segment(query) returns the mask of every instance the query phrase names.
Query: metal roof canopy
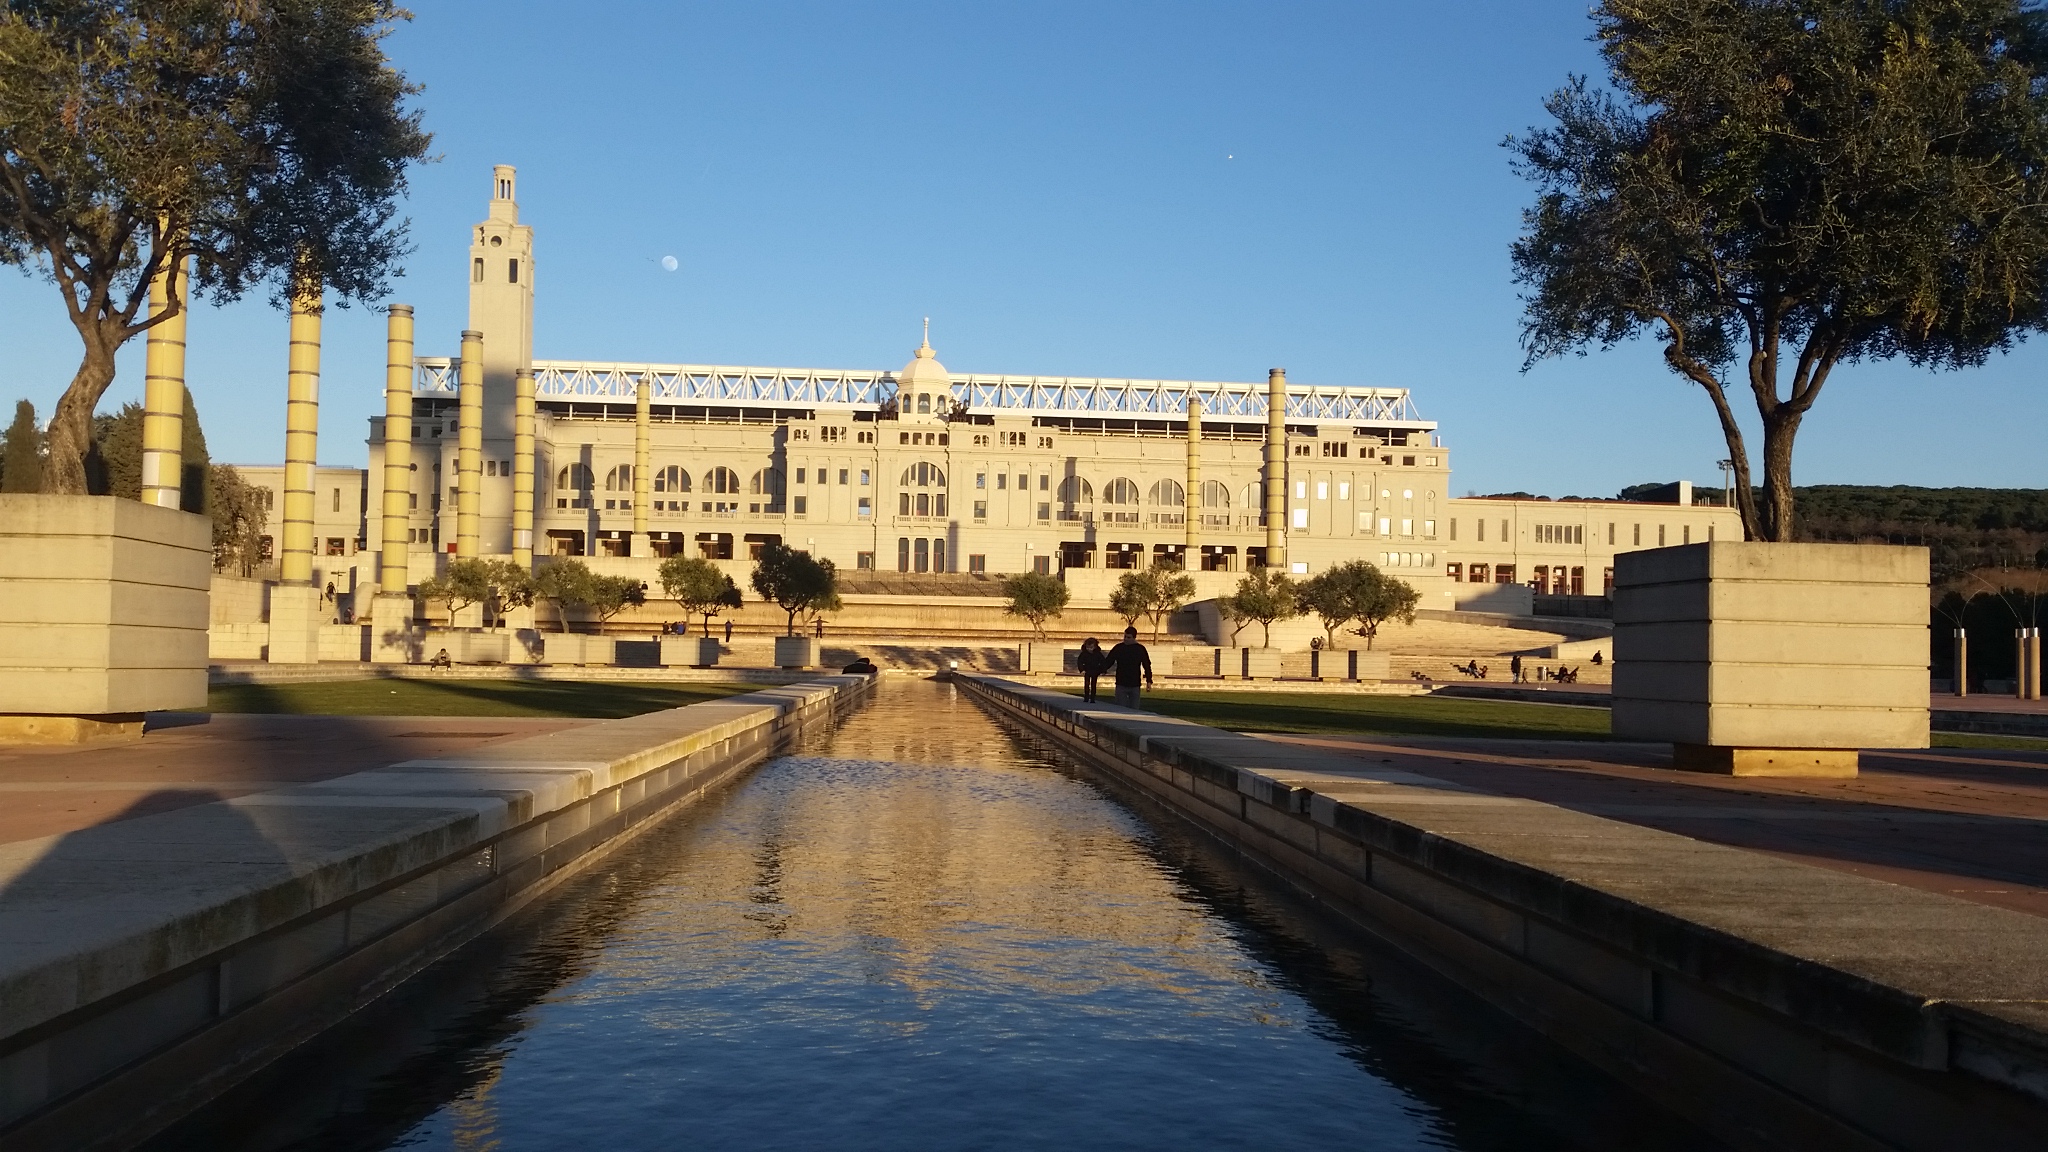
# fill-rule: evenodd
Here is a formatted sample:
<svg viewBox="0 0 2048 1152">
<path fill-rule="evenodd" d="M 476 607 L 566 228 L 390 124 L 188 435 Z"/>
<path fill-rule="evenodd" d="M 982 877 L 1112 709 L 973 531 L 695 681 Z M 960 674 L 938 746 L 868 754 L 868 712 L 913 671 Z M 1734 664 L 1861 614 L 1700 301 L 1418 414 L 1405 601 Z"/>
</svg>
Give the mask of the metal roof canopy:
<svg viewBox="0 0 2048 1152">
<path fill-rule="evenodd" d="M 697 365 L 669 365 L 535 360 L 536 400 L 633 403 L 641 379 L 649 380 L 653 402 L 814 408 L 830 412 L 877 409 L 895 395 L 895 372 Z M 1167 418 L 1185 415 L 1189 393 L 1201 399 L 1204 417 L 1264 419 L 1267 384 L 954 374 L 950 391 L 972 413 Z M 1288 416 L 1295 419 L 1342 425 L 1374 425 L 1432 432 L 1438 426 L 1417 416 L 1407 389 L 1289 384 Z M 416 358 L 414 395 L 425 397 L 455 396 L 458 358 Z"/>
</svg>

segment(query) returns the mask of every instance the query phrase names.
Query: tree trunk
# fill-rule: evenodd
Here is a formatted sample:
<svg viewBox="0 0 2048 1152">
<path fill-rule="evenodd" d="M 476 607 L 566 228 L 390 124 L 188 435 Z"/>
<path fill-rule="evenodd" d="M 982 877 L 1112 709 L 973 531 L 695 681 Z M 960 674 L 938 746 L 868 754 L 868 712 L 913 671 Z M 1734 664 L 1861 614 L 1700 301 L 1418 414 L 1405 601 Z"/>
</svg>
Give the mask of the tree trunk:
<svg viewBox="0 0 2048 1152">
<path fill-rule="evenodd" d="M 85 339 L 85 353 L 72 381 L 57 403 L 47 433 L 47 458 L 43 479 L 43 492 L 55 494 L 89 495 L 85 461 L 93 446 L 92 421 L 97 404 L 115 377 L 115 346 L 95 337 L 98 333 L 81 329 Z"/>
<path fill-rule="evenodd" d="M 1802 414 L 1782 407 L 1778 412 L 1765 416 L 1763 457 L 1764 505 L 1760 512 L 1764 540 L 1776 542 L 1792 542 L 1795 538 L 1795 501 L 1791 480 L 1792 450 Z"/>
</svg>

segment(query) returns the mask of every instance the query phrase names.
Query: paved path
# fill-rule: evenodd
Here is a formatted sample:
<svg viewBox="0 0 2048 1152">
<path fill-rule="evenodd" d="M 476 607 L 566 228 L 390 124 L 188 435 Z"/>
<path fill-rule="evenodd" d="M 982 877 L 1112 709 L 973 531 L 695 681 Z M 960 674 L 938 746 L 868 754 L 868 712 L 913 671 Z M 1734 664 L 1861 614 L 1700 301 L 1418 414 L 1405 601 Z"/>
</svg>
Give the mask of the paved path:
<svg viewBox="0 0 2048 1152">
<path fill-rule="evenodd" d="M 330 717 L 326 716 L 159 714 L 143 740 L 79 748 L 0 746 L 0 843 L 26 840 L 277 788 L 329 779 L 408 760 L 441 756 L 599 722 L 585 719 L 465 717 Z"/>
<path fill-rule="evenodd" d="M 1363 771 L 1405 770 L 1495 794 L 1544 802 L 1590 814 L 2048 918 L 2048 752 L 1958 749 L 1865 753 L 1863 774 L 1855 780 L 1733 778 L 1672 770 L 1668 752 L 1659 746 L 1584 742 L 1444 740 L 1272 735 L 1269 740 L 1342 753 Z"/>
</svg>

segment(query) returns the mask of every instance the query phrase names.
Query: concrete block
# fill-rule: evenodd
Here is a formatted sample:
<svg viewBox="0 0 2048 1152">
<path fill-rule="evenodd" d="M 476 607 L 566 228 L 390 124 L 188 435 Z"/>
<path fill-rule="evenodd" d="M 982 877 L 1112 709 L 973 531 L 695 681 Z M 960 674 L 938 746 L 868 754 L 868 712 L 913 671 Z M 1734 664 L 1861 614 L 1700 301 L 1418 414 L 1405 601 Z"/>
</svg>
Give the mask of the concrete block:
<svg viewBox="0 0 2048 1152">
<path fill-rule="evenodd" d="M 270 630 L 267 659 L 270 663 L 289 664 L 317 664 L 319 657 L 319 627 L 328 620 L 320 588 L 309 585 L 280 585 L 272 589 L 270 600 Z"/>
<path fill-rule="evenodd" d="M 208 630 L 208 655 L 210 660 L 218 661 L 263 660 L 267 650 L 269 627 L 267 623 L 215 623 Z"/>
<path fill-rule="evenodd" d="M 548 633 L 543 636 L 543 662 L 552 665 L 612 665 L 615 661 L 615 640 L 611 637 L 576 633 Z"/>
<path fill-rule="evenodd" d="M 423 659 L 424 629 L 414 622 L 412 597 L 399 595 L 380 595 L 371 600 L 369 649 L 372 663 L 413 663 Z"/>
<path fill-rule="evenodd" d="M 324 624 L 318 629 L 319 659 L 324 662 L 364 662 L 370 657 L 370 629 L 368 625 L 354 624 Z"/>
<path fill-rule="evenodd" d="M 776 636 L 774 643 L 774 658 L 776 667 L 798 669 L 811 667 L 817 663 L 816 644 L 811 636 Z"/>
<path fill-rule="evenodd" d="M 1347 652 L 1347 679 L 1358 681 L 1386 680 L 1392 678 L 1391 659 L 1389 654 L 1355 650 Z"/>
<path fill-rule="evenodd" d="M 1242 653 L 1240 675 L 1245 679 L 1272 679 L 1281 676 L 1283 653 L 1277 648 L 1245 648 L 1238 651 Z"/>
<path fill-rule="evenodd" d="M 1849 778 L 1858 774 L 1860 752 L 1853 749 L 1772 749 L 1682 744 L 1675 744 L 1673 766 L 1682 770 L 1737 776 Z"/>
<path fill-rule="evenodd" d="M 660 640 L 660 663 L 666 667 L 710 667 L 718 664 L 722 651 L 722 645 L 717 639 L 709 637 L 670 637 Z"/>
<path fill-rule="evenodd" d="M 9 713 L 91 716 L 204 706 L 208 635 L 207 595 L 212 573 L 211 528 L 206 518 L 111 497 L 0 494 L 0 574 L 7 591 L 0 599 L 0 697 Z"/>
<path fill-rule="evenodd" d="M 1818 756 L 1814 750 L 1927 746 L 1927 552 L 1917 548 L 1722 541 L 1620 554 L 1616 567 L 1613 711 L 1615 736 L 1724 750 L 1689 756 L 1751 774 L 1853 774 L 1854 758 Z M 1736 755 L 1731 749 L 1764 750 L 1762 755 Z"/>
<path fill-rule="evenodd" d="M 420 647 L 427 654 L 426 659 L 432 659 L 444 649 L 454 663 L 462 664 L 507 663 L 513 640 L 509 633 L 437 629 L 425 629 Z"/>
</svg>

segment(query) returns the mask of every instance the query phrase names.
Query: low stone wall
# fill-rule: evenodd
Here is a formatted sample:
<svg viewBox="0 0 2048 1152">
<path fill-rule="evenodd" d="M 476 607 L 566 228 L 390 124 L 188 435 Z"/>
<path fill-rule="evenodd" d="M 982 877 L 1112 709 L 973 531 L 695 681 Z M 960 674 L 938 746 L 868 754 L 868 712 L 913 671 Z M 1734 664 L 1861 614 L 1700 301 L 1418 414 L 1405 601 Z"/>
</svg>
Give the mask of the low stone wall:
<svg viewBox="0 0 2048 1152">
<path fill-rule="evenodd" d="M 2048 923 L 2039 918 L 1797 864 L 1532 801 L 1489 795 L 1440 780 L 1134 711 L 1082 704 L 1072 697 L 985 677 L 959 676 L 962 689 L 1198 824 L 1534 1028 L 1736 1147 L 1935 1150 L 2048 1147 L 2048 1038 L 2040 1008 L 2048 999 Z"/>
<path fill-rule="evenodd" d="M 474 750 L 97 826 L 67 836 L 0 845 L 0 1145 L 12 1150 L 126 1148 L 164 1127 L 498 921 L 660 816 L 784 748 L 808 725 L 828 722 L 871 690 L 866 677 L 829 677 Z"/>
</svg>

